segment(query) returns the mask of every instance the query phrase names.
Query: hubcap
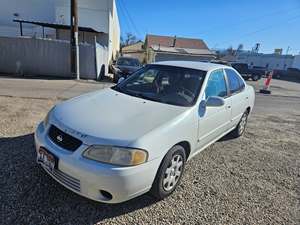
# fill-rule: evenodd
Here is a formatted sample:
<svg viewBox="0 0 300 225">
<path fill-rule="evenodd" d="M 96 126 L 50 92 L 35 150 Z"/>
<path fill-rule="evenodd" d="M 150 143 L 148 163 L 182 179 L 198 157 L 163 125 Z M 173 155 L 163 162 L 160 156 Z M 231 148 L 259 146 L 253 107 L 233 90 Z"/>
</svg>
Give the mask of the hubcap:
<svg viewBox="0 0 300 225">
<path fill-rule="evenodd" d="M 182 156 L 180 155 L 174 155 L 167 168 L 164 175 L 163 183 L 163 187 L 165 191 L 169 191 L 176 186 L 177 183 L 180 177 L 182 172 L 183 160 Z"/>
<path fill-rule="evenodd" d="M 239 124 L 239 134 L 242 134 L 244 131 L 246 126 L 247 120 L 247 114 L 244 114 L 242 118 L 241 119 L 241 120 Z"/>
</svg>

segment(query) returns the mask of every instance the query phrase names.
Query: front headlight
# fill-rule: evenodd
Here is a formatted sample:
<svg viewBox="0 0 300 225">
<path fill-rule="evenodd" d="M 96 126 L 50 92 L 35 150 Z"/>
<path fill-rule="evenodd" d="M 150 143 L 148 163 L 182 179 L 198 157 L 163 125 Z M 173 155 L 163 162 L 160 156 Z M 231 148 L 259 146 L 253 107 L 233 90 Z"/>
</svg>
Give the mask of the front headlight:
<svg viewBox="0 0 300 225">
<path fill-rule="evenodd" d="M 53 107 L 52 108 L 47 114 L 43 122 L 44 123 L 44 127 L 47 127 L 49 123 L 49 119 L 53 110 L 54 110 L 55 106 Z"/>
<path fill-rule="evenodd" d="M 121 166 L 133 166 L 141 164 L 147 161 L 148 157 L 148 153 L 145 150 L 129 148 L 122 147 L 108 146 L 92 146 L 86 150 L 83 154 L 84 157 L 97 161 Z"/>
</svg>

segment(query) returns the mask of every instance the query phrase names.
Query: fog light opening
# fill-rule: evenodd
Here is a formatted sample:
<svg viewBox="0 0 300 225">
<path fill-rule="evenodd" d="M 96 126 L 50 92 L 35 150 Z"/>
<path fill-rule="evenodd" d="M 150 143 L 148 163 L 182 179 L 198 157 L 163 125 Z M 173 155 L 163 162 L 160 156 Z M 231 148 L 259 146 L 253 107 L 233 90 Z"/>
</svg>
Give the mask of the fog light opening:
<svg viewBox="0 0 300 225">
<path fill-rule="evenodd" d="M 112 194 L 106 191 L 102 190 L 100 190 L 100 194 L 103 196 L 104 200 L 108 201 L 112 199 L 113 198 Z"/>
</svg>

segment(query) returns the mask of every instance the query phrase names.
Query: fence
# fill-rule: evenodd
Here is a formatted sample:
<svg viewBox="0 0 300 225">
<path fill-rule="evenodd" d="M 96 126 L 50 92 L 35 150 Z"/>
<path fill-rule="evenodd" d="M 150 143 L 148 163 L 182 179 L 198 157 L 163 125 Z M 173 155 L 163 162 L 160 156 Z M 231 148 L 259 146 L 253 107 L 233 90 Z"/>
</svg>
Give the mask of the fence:
<svg viewBox="0 0 300 225">
<path fill-rule="evenodd" d="M 31 75 L 47 76 L 66 77 L 71 78 L 70 65 L 70 46 L 68 41 L 43 39 L 23 37 L 0 37 L 0 73 L 10 74 Z M 97 79 L 101 65 L 97 65 L 103 62 L 107 62 L 107 60 L 100 57 L 104 57 L 108 48 L 100 47 L 95 48 L 93 45 L 84 43 L 79 45 L 80 53 L 79 57 L 80 59 L 80 74 L 81 78 L 90 79 Z"/>
</svg>

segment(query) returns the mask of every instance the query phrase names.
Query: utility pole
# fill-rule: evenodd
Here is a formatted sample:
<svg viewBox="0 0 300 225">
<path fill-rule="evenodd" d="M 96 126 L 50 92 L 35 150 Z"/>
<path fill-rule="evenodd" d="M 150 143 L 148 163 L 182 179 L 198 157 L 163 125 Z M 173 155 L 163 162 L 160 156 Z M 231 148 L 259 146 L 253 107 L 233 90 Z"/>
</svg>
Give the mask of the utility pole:
<svg viewBox="0 0 300 225">
<path fill-rule="evenodd" d="M 71 23 L 70 21 L 71 29 L 71 37 L 70 42 L 71 46 L 71 72 L 73 77 L 77 77 L 76 78 L 78 81 L 80 79 L 79 66 L 79 54 L 78 35 L 78 5 L 77 7 L 78 0 L 71 0 Z"/>
<path fill-rule="evenodd" d="M 283 68 L 284 70 L 288 69 L 286 68 L 287 64 L 286 66 L 286 62 L 288 55 L 288 53 L 290 49 L 290 47 L 289 45 L 286 51 L 286 54 L 284 58 L 283 65 L 284 63 Z"/>
<path fill-rule="evenodd" d="M 289 45 L 286 51 L 286 54 L 287 56 L 290 50 L 290 46 Z"/>
</svg>

